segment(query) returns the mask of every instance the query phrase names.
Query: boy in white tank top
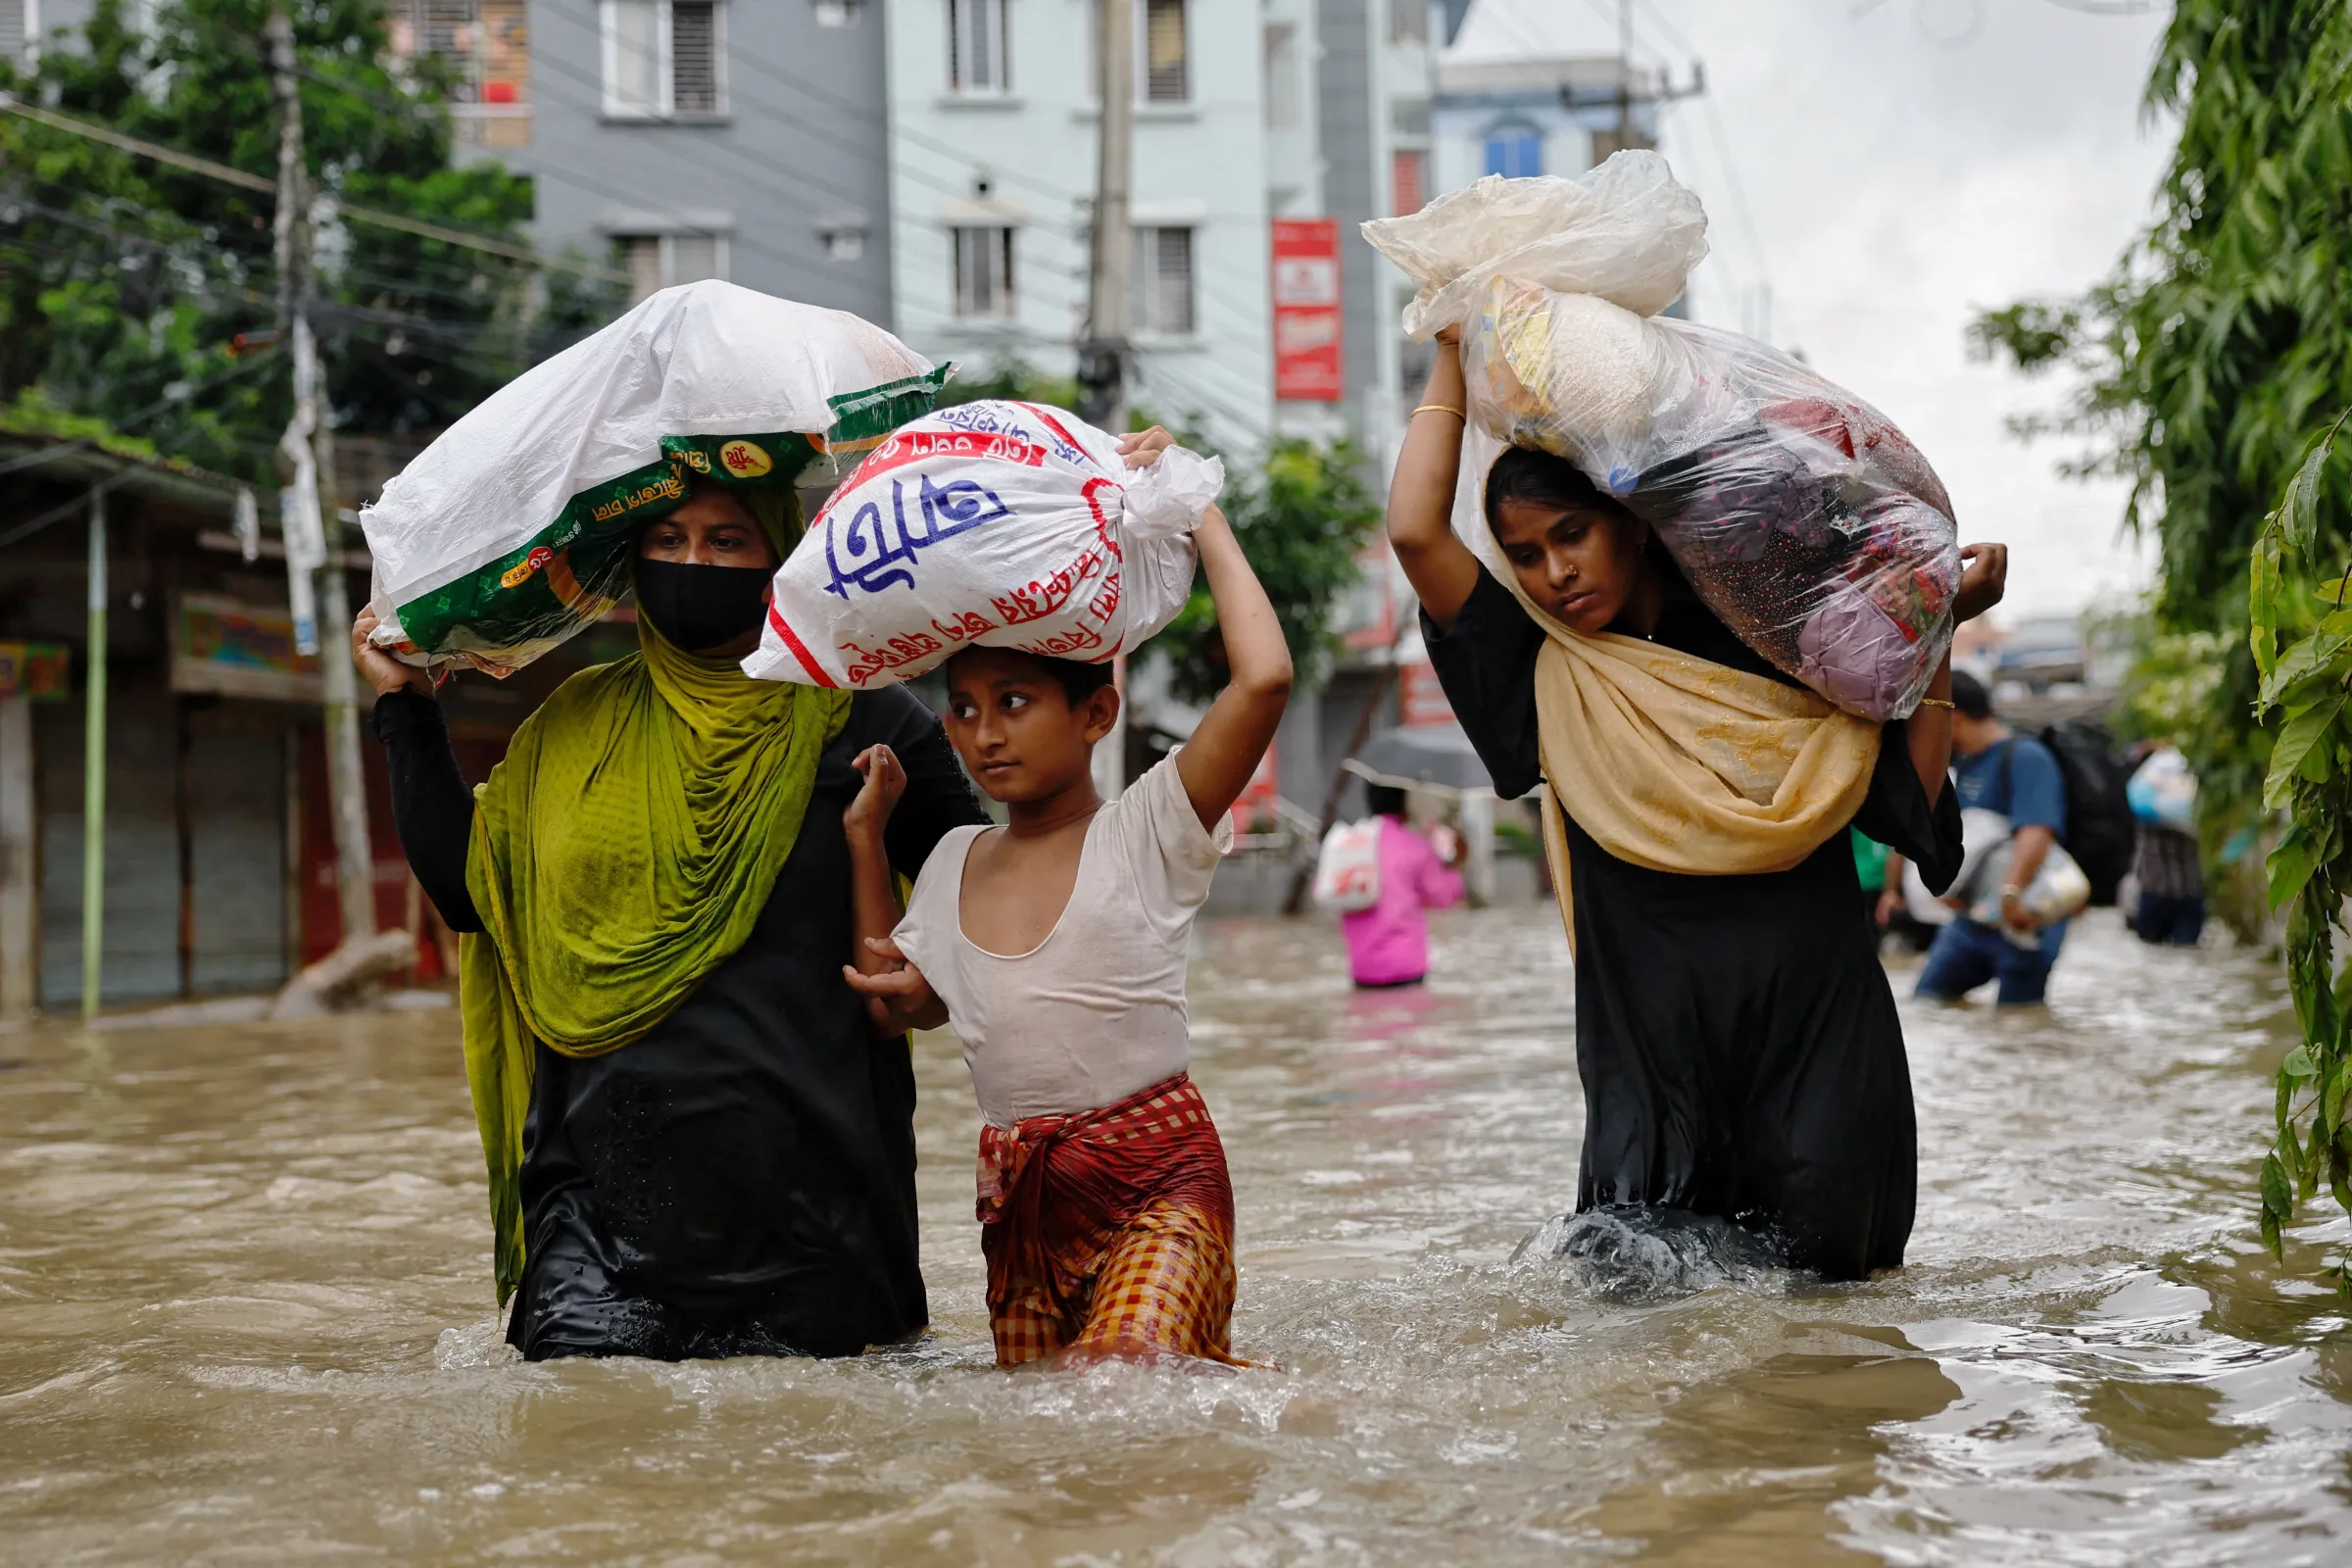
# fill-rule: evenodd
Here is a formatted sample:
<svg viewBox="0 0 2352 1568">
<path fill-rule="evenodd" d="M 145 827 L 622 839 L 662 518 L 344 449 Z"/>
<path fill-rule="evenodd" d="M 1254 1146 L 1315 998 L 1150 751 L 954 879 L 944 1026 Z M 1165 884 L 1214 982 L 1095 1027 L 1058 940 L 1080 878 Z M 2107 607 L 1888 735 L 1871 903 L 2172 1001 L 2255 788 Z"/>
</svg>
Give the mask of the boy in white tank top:
<svg viewBox="0 0 2352 1568">
<path fill-rule="evenodd" d="M 1223 515 L 1211 507 L 1196 538 L 1223 633 L 1232 677 L 1186 745 L 1105 805 L 1092 785 L 1091 752 L 1112 729 L 1119 704 L 1109 668 L 1003 649 L 970 647 L 949 661 L 947 731 L 973 779 L 1009 809 L 1006 827 L 956 829 L 930 856 L 902 919 L 882 837 L 904 776 L 885 747 L 857 759 L 867 783 L 847 813 L 859 951 L 849 974 L 884 1035 L 955 1023 L 983 1111 L 978 1207 L 998 1362 L 1006 1366 L 1060 1353 L 1231 1359 L 1233 1203 L 1224 1154 L 1206 1108 L 1187 1073 L 1186 951 L 1190 928 L 1231 833 L 1226 817 L 1271 740 L 1287 700 L 1293 665 L 1273 611 Z M 1172 442 L 1158 429 L 1122 441 L 1130 466 L 1145 466 Z"/>
</svg>

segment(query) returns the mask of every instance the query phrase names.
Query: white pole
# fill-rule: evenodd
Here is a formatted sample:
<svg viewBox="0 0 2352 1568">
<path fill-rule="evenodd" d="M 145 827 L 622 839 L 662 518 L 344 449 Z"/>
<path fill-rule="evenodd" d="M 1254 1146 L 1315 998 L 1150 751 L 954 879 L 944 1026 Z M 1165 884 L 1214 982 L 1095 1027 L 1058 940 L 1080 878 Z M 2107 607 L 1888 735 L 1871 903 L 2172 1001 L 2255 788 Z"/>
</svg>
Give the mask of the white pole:
<svg viewBox="0 0 2352 1568">
<path fill-rule="evenodd" d="M 101 1007 L 103 952 L 107 733 L 108 525 L 105 489 L 93 486 L 88 501 L 88 650 L 86 661 L 81 961 L 83 1017 L 94 1017 Z"/>
</svg>

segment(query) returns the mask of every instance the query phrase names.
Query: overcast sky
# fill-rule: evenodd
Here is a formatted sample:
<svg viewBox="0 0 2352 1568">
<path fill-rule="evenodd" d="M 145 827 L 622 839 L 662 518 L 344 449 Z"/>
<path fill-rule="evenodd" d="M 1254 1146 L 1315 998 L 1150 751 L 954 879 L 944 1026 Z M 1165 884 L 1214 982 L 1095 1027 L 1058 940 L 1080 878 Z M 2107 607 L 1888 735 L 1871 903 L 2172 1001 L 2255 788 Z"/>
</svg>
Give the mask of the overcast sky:
<svg viewBox="0 0 2352 1568">
<path fill-rule="evenodd" d="M 1889 415 L 1928 455 L 1953 494 L 1963 539 L 1996 538 L 2012 545 L 2011 592 L 2000 618 L 2067 611 L 2145 584 L 2147 552 L 2120 536 L 2123 487 L 2062 480 L 2053 470 L 2060 446 L 2022 446 L 2002 428 L 2006 415 L 2056 403 L 2060 385 L 1967 360 L 1963 329 L 1975 310 L 2029 295 L 2073 293 L 2099 279 L 2145 221 L 2171 141 L 2170 125 L 2143 125 L 2138 100 L 2167 8 L 2121 17 L 2088 0 L 1635 0 L 1636 54 L 1687 81 L 1693 56 L 1705 62 L 1708 96 L 1670 109 L 1661 147 L 1709 210 L 1712 254 L 1692 280 L 1693 313 L 1700 320 L 1754 330 L 1754 285 L 1771 285 L 1771 337 Z M 1614 53 L 1618 0 L 1477 0 L 1455 48 L 1477 57 Z"/>
</svg>

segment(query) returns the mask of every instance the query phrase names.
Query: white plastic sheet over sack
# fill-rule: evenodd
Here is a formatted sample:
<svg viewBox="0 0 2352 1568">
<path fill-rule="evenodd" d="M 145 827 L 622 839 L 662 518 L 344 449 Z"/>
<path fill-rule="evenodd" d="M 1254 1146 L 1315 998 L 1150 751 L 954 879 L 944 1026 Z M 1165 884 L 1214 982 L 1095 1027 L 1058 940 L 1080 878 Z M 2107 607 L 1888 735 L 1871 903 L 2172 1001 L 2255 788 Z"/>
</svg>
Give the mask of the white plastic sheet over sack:
<svg viewBox="0 0 2352 1568">
<path fill-rule="evenodd" d="M 1912 712 L 1949 645 L 1960 563 L 1949 499 L 1924 458 L 1884 416 L 1792 359 L 1742 335 L 1660 317 L 1706 252 L 1704 212 L 1656 153 L 1625 151 L 1578 178 L 1483 179 L 1407 217 L 1364 223 L 1367 240 L 1405 270 L 1419 288 L 1404 324 L 1416 338 L 1458 324 L 1470 409 L 1456 528 L 1498 574 L 1508 576 L 1483 516 L 1484 477 L 1506 444 L 1538 448 L 1565 458 L 1652 525 L 1700 598 L 1750 647 L 1846 710 L 1877 721 Z"/>
<path fill-rule="evenodd" d="M 1222 464 L 1175 447 L 1141 471 L 1127 468 L 1112 437 L 1058 409 L 1007 401 L 981 401 L 943 410 L 893 431 L 835 493 L 777 575 L 762 646 L 742 663 L 752 676 L 854 689 L 917 676 L 971 642 L 1092 662 L 1134 648 L 1170 622 L 1189 597 L 1196 564 L 1193 531 L 1223 486 Z"/>
<path fill-rule="evenodd" d="M 520 375 L 466 414 L 407 466 L 361 516 L 375 565 L 376 641 L 414 662 L 465 662 L 502 675 L 521 666 L 594 620 L 629 590 L 631 545 L 641 525 L 683 502 L 695 484 L 786 488 L 815 456 L 858 453 L 910 416 L 930 410 L 946 374 L 883 330 L 848 313 L 807 306 L 715 280 L 663 289 L 595 334 Z"/>
</svg>

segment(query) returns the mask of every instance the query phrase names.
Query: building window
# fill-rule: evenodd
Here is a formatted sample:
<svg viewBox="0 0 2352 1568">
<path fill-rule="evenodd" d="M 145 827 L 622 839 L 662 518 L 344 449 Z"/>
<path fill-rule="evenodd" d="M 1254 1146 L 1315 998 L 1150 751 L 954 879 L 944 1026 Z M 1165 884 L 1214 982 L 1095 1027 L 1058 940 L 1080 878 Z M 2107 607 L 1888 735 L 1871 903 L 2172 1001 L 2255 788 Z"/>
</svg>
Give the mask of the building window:
<svg viewBox="0 0 2352 1568">
<path fill-rule="evenodd" d="M 1268 24 L 1264 30 L 1264 107 L 1266 127 L 1277 129 L 1295 128 L 1299 122 L 1299 90 L 1296 26 L 1291 24 Z"/>
<path fill-rule="evenodd" d="M 1139 332 L 1179 337 L 1196 331 L 1194 273 L 1194 230 L 1189 227 L 1161 226 L 1138 228 L 1135 273 L 1135 322 Z"/>
<path fill-rule="evenodd" d="M 1189 48 L 1186 0 L 1146 0 L 1145 34 L 1145 99 L 1151 103 L 1183 103 L 1189 101 Z"/>
<path fill-rule="evenodd" d="M 1009 90 L 1008 28 L 1007 0 L 947 0 L 949 30 L 949 88 L 956 93 L 1000 94 Z"/>
<path fill-rule="evenodd" d="M 528 19 L 525 0 L 392 0 L 384 12 L 388 47 L 396 58 L 413 61 L 431 57 L 451 73 L 448 96 L 456 139 L 464 145 L 499 150 L 526 147 L 531 143 L 530 58 Z M 31 0 L 0 0 L 0 34 L 4 34 L 10 6 L 22 8 Z M 151 0 L 141 17 L 155 10 Z"/>
<path fill-rule="evenodd" d="M 1543 139 L 1540 132 L 1525 126 L 1507 126 L 1490 133 L 1485 142 L 1485 172 L 1509 177 L 1529 177 L 1543 174 Z"/>
<path fill-rule="evenodd" d="M 820 27 L 843 28 L 855 24 L 857 9 L 856 0 L 812 0 L 812 8 L 815 22 Z"/>
<path fill-rule="evenodd" d="M 713 0 L 602 0 L 604 109 L 608 116 L 642 119 L 717 116 L 726 112 L 725 21 L 723 8 Z"/>
<path fill-rule="evenodd" d="M 865 254 L 866 230 L 861 223 L 843 222 L 821 227 L 817 233 L 827 261 L 839 263 L 853 263 L 862 260 Z"/>
<path fill-rule="evenodd" d="M 664 234 L 627 235 L 616 239 L 620 266 L 631 277 L 631 302 L 637 303 L 662 288 L 726 275 L 726 241 L 722 235 L 702 231 Z"/>
<path fill-rule="evenodd" d="M 953 228 L 956 316 L 966 318 L 1009 318 L 1015 314 L 1013 259 L 1014 229 L 1005 225 L 971 225 Z"/>
<path fill-rule="evenodd" d="M 1428 36 L 1428 0 L 1389 0 L 1389 34 L 1392 44 L 1425 44 Z"/>
</svg>

